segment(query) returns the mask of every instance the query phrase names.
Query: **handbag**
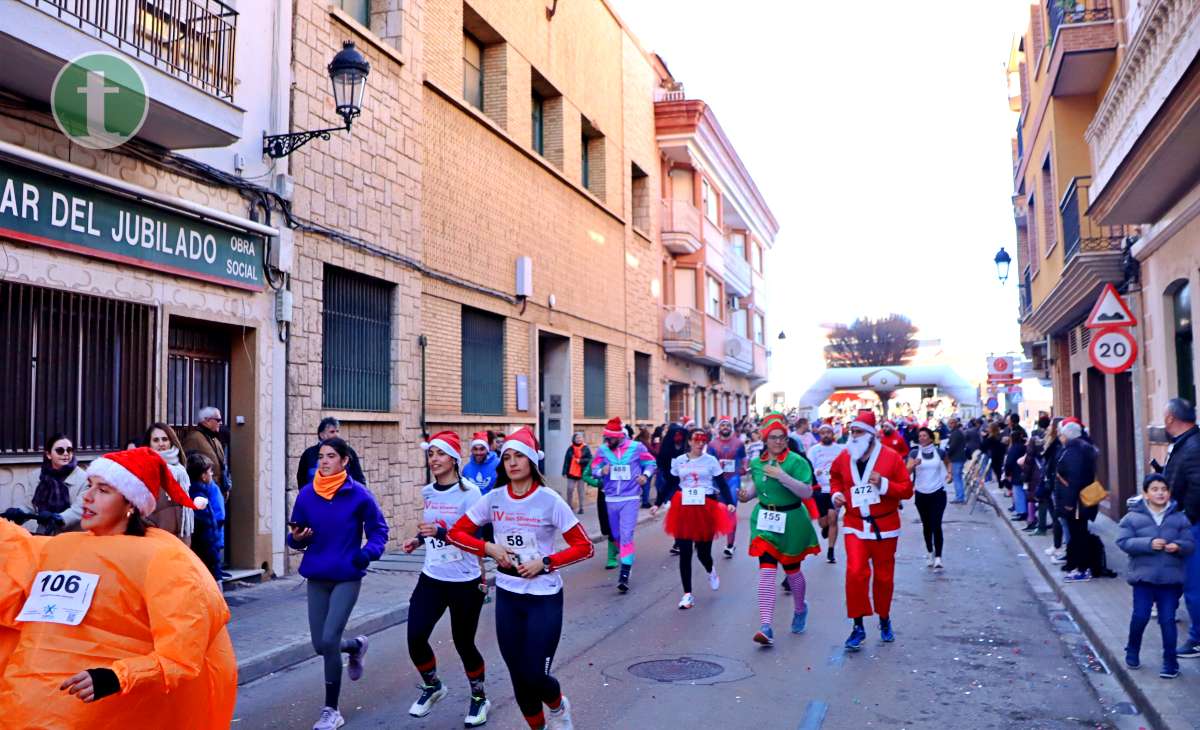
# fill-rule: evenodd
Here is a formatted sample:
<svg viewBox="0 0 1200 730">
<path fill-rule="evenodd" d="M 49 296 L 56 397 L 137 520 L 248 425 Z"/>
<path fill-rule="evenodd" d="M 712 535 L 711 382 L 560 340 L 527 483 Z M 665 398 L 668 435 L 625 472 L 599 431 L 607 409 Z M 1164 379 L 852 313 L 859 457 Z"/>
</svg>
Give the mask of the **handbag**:
<svg viewBox="0 0 1200 730">
<path fill-rule="evenodd" d="M 1087 507 L 1094 507 L 1108 497 L 1109 493 L 1097 479 L 1080 491 L 1079 496 L 1080 503 Z"/>
</svg>

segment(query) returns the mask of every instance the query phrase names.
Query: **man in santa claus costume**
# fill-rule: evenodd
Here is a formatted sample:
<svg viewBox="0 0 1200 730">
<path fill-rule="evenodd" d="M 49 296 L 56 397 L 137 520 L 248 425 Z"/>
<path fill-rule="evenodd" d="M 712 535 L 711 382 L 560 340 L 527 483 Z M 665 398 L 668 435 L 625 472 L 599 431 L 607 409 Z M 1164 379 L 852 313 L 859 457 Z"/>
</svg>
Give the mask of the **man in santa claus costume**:
<svg viewBox="0 0 1200 730">
<path fill-rule="evenodd" d="M 907 459 L 910 449 L 908 443 L 902 434 L 895 428 L 895 424 L 890 420 L 885 420 L 881 427 L 880 441 L 884 447 L 891 448 L 904 459 Z"/>
<path fill-rule="evenodd" d="M 849 437 L 845 451 L 835 459 L 830 469 L 830 487 L 834 504 L 838 506 L 846 505 L 842 530 L 847 558 L 846 587 L 847 613 L 855 625 L 845 644 L 847 650 L 858 651 L 866 637 L 863 619 L 874 612 L 880 616 L 881 641 L 890 642 L 895 638 L 890 617 L 894 580 L 895 556 L 901 524 L 899 509 L 901 500 L 913 497 L 913 485 L 903 458 L 894 450 L 883 445 L 876 433 L 875 411 L 863 408 L 849 427 Z"/>
</svg>

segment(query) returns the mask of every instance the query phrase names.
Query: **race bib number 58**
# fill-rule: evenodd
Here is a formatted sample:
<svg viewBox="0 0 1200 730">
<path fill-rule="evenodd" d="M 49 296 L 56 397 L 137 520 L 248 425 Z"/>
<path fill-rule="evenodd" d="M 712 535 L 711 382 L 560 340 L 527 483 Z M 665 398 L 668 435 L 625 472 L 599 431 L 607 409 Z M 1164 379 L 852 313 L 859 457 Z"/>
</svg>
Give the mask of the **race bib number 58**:
<svg viewBox="0 0 1200 730">
<path fill-rule="evenodd" d="M 500 545 L 514 556 L 516 565 L 538 562 L 541 558 L 534 535 L 528 532 L 511 532 L 500 536 Z"/>
<path fill-rule="evenodd" d="M 99 578 L 97 574 L 69 571 L 40 571 L 35 577 L 29 596 L 17 617 L 17 621 L 57 623 L 67 625 L 79 625 L 89 610 Z"/>
</svg>

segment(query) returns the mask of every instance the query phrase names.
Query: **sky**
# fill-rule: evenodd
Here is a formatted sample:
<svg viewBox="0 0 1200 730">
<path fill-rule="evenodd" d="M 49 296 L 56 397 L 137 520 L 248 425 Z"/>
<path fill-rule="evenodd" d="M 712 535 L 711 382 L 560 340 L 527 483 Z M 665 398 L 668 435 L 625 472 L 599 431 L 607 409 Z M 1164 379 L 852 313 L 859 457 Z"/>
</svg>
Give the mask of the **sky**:
<svg viewBox="0 0 1200 730">
<path fill-rule="evenodd" d="M 920 339 L 940 339 L 948 361 L 971 381 L 984 379 L 987 354 L 1020 351 L 1010 142 L 1017 118 L 1008 108 L 1006 65 L 1012 40 L 1028 24 L 1029 0 L 991 0 L 975 3 L 933 0 L 822 3 L 808 0 L 608 0 L 648 51 L 660 54 L 689 97 L 708 102 L 781 226 L 767 261 L 768 319 L 771 377 L 764 392 L 785 391 L 791 403 L 823 372 L 824 324 L 898 312 L 914 321 Z M 1002 287 L 992 259 L 1002 245 L 1012 255 L 1014 274 Z"/>
</svg>

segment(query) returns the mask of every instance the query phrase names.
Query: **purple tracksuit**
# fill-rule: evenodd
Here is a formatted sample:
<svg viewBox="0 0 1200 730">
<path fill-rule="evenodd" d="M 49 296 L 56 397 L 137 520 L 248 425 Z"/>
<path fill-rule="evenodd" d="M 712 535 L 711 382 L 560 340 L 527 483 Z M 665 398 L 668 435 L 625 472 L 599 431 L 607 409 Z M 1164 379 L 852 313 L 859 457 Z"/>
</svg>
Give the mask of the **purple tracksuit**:
<svg viewBox="0 0 1200 730">
<path fill-rule="evenodd" d="M 592 474 L 602 481 L 610 527 L 610 534 L 619 543 L 621 564 L 631 566 L 635 558 L 634 529 L 637 521 L 642 489 L 637 480 L 643 474 L 648 479 L 652 478 L 656 470 L 654 456 L 639 442 L 627 438 L 613 451 L 606 445 L 600 446 L 591 464 Z M 611 472 L 605 476 L 602 472 L 607 465 Z"/>
</svg>

